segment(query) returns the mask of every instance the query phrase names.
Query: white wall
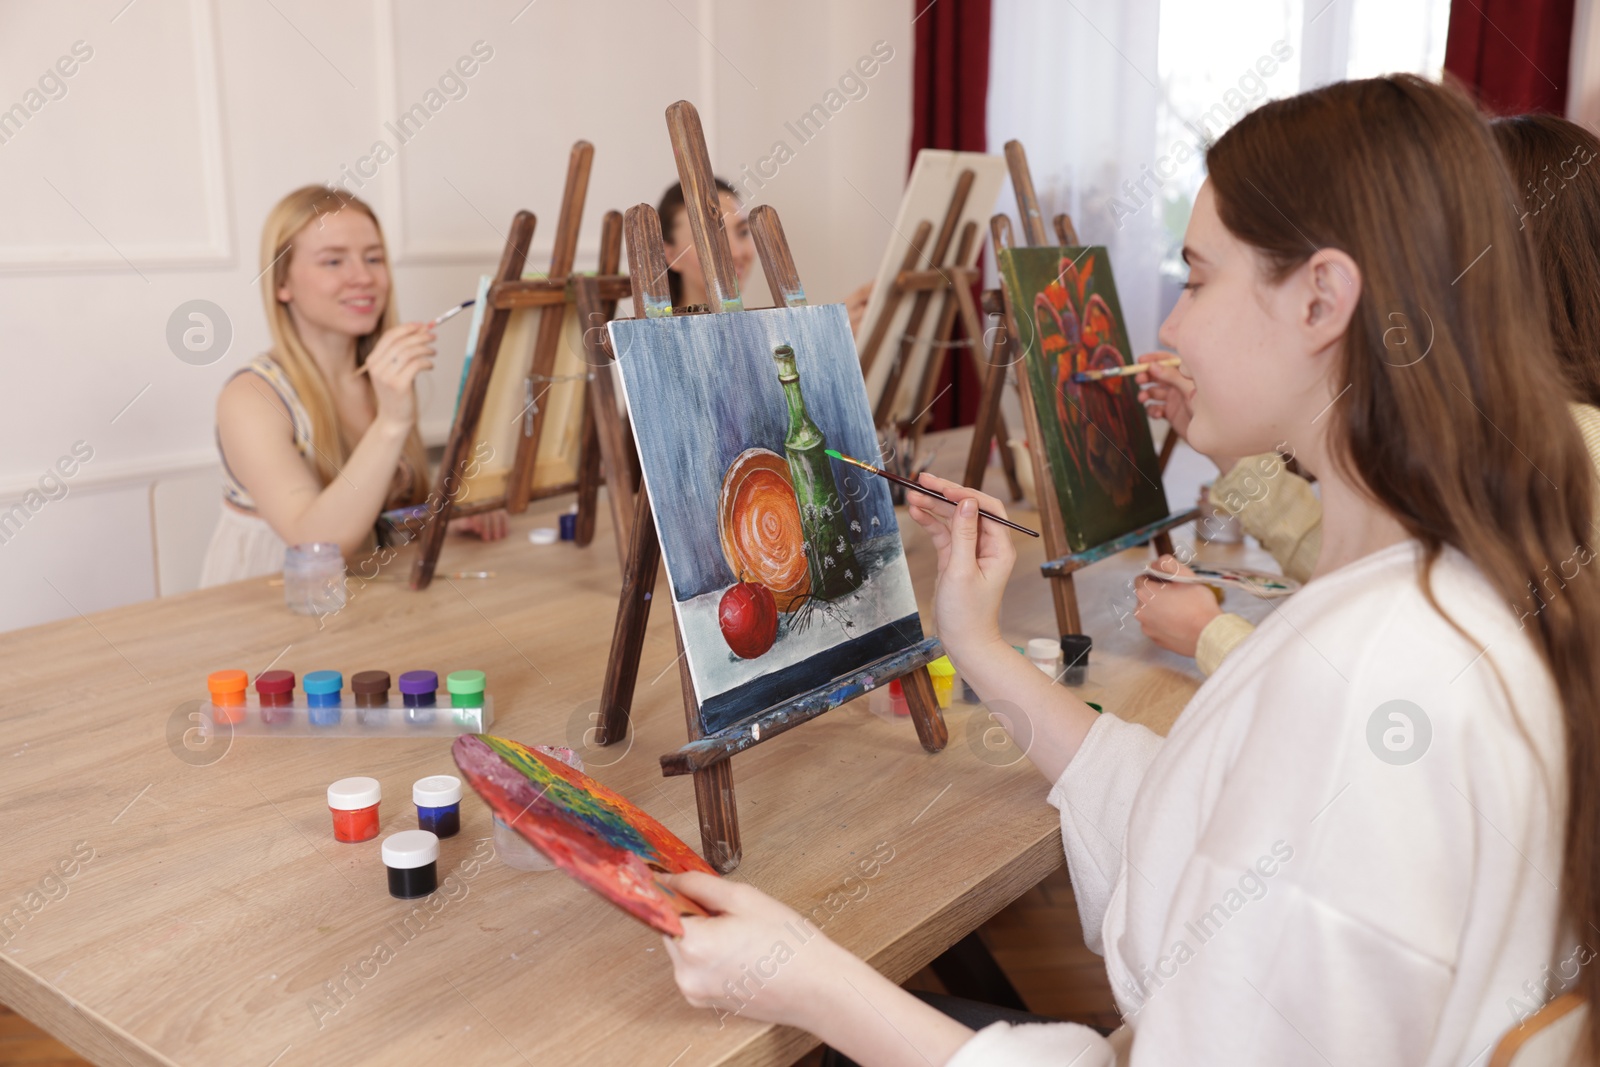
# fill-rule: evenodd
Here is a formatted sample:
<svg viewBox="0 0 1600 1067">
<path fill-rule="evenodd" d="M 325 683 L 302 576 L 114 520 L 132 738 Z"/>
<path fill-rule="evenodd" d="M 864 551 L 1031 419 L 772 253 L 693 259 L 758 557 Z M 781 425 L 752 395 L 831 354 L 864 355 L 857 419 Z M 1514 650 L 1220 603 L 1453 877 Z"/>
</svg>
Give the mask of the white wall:
<svg viewBox="0 0 1600 1067">
<path fill-rule="evenodd" d="M 908 168 L 912 6 L 904 0 L 832 0 L 802 5 L 773 0 L 519 0 L 459 6 L 396 0 L 333 4 L 302 0 L 242 4 L 205 0 L 120 0 L 64 5 L 0 3 L 0 340 L 0 513 L 22 501 L 20 524 L 0 525 L 0 630 L 191 588 L 216 506 L 212 405 L 226 377 L 267 343 L 257 279 L 259 228 L 270 205 L 291 188 L 352 173 L 378 140 L 398 144 L 386 124 L 420 101 L 476 42 L 493 52 L 374 175 L 347 185 L 376 206 L 391 242 L 402 316 L 421 319 L 472 293 L 477 275 L 493 269 L 510 216 L 524 206 L 540 216 L 532 263 L 546 262 L 570 144 L 582 137 L 597 147 L 580 248 L 580 266 L 592 266 L 602 212 L 656 199 L 676 176 L 662 113 L 682 97 L 699 106 L 716 171 L 736 181 L 764 167 L 769 179 L 745 188 L 779 209 L 812 302 L 836 301 L 875 271 Z M 180 361 L 166 342 L 169 315 L 197 297 L 221 306 L 233 331 L 227 354 L 206 367 Z M 784 124 L 808 111 L 881 39 L 895 54 L 808 144 Z M 441 331 L 445 361 L 422 388 L 425 438 L 441 440 L 449 422 L 467 319 Z M 45 473 L 78 444 L 93 457 L 59 482 Z M 757 270 L 748 302 L 770 302 Z M 793 156 L 779 168 L 772 159 L 779 140 Z"/>
</svg>

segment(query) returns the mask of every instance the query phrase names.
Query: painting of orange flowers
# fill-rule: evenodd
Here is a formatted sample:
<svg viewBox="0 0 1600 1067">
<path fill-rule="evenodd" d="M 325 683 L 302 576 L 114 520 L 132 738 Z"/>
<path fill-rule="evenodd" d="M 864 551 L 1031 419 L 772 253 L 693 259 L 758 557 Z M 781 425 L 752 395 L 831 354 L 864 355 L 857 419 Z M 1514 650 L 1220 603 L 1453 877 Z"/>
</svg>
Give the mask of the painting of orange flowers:
<svg viewBox="0 0 1600 1067">
<path fill-rule="evenodd" d="M 1077 248 L 1030 247 L 1001 250 L 999 260 L 1039 423 L 1044 447 L 1059 500 L 1069 549 L 1079 553 L 1167 516 L 1168 507 L 1147 417 L 1132 378 L 1114 378 L 1081 383 L 1072 380 L 1077 372 L 1113 369 L 1133 361 L 1106 248 L 1097 246 Z"/>
</svg>

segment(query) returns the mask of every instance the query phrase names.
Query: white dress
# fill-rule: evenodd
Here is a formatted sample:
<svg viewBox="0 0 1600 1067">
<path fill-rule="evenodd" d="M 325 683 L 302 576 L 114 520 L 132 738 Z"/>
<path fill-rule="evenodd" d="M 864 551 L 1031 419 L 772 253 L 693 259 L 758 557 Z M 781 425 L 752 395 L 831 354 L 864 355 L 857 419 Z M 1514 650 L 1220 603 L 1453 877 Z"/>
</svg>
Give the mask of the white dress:
<svg viewBox="0 0 1600 1067">
<path fill-rule="evenodd" d="M 254 502 L 229 466 L 218 436 L 218 453 L 221 458 L 224 478 L 221 514 L 203 562 L 200 583 L 201 588 L 278 573 L 283 569 L 286 545 L 269 524 L 257 514 Z M 255 373 L 274 391 L 290 413 L 296 448 L 303 457 L 310 457 L 313 449 L 311 421 L 293 386 L 280 366 L 267 353 L 257 356 L 238 373 Z"/>
<path fill-rule="evenodd" d="M 257 515 L 242 513 L 224 503 L 202 566 L 199 587 L 203 588 L 280 573 L 283 569 L 286 545 L 269 524 Z"/>
<path fill-rule="evenodd" d="M 1108 714 L 1101 717 L 1047 798 L 1061 813 L 1063 842 L 1088 946 L 1102 953 L 1132 1047 L 1121 1055 L 1095 1032 L 1073 1024 L 991 1025 L 961 1048 L 948 1066 L 1358 1064 L 1368 1067 L 1483 1065 L 1499 1036 L 1540 1005 L 1570 966 L 1579 938 L 1560 932 L 1559 911 L 1566 781 L 1561 705 L 1551 677 L 1511 610 L 1463 555 L 1446 549 L 1432 572 L 1436 599 L 1472 639 L 1463 638 L 1427 603 L 1416 578 L 1420 548 L 1407 541 L 1313 581 L 1282 604 L 1197 692 L 1165 739 Z"/>
</svg>

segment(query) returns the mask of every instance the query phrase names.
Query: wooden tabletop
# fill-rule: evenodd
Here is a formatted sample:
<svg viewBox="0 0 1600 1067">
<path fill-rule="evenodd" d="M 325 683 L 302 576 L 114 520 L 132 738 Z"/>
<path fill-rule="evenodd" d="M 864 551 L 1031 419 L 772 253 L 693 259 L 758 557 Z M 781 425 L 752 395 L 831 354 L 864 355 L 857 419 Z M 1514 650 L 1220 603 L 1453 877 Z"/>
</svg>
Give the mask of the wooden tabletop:
<svg viewBox="0 0 1600 1067">
<path fill-rule="evenodd" d="M 487 671 L 498 733 L 529 743 L 580 745 L 597 707 L 621 581 L 605 508 L 592 547 L 530 545 L 527 529 L 553 523 L 566 500 L 533 506 L 495 546 L 451 535 L 439 571 L 495 570 L 494 579 L 439 580 L 419 594 L 397 581 L 372 583 L 323 623 L 286 611 L 281 587 L 253 580 L 19 631 L 0 640 L 0 813 L 0 999 L 99 1064 L 395 1064 L 437 1055 L 458 1063 L 789 1064 L 815 1042 L 805 1033 L 691 1009 L 677 993 L 659 937 L 560 873 L 521 873 L 493 860 L 488 809 L 468 792 L 460 835 L 441 842 L 439 894 L 407 903 L 389 897 L 377 839 L 355 846 L 333 840 L 324 790 L 335 778 L 368 774 L 383 782 L 383 834 L 416 826 L 409 788 L 419 776 L 455 772 L 447 739 L 236 739 L 223 751 L 186 748 L 186 702 L 203 698 L 208 671 L 411 669 Z M 1015 751 L 985 749 L 986 712 L 960 703 L 946 712 L 952 742 L 941 755 L 922 752 L 909 720 L 880 717 L 858 700 L 733 761 L 745 851 L 736 877 L 824 920 L 824 932 L 900 982 L 1062 863 L 1057 813 L 1045 804 L 1047 785 Z M 1094 565 L 1076 578 L 1085 624 L 1096 641 L 1084 698 L 1164 732 L 1200 681 L 1193 664 L 1144 641 L 1132 616 L 1128 583 L 1149 555 L 1140 549 Z M 587 769 L 699 848 L 691 780 L 662 778 L 656 757 L 685 741 L 669 610 L 663 602 L 651 616 L 629 742 L 587 752 Z M 1055 631 L 1038 542 L 1023 538 L 1002 625 L 1016 643 Z M 935 571 L 932 547 L 901 511 L 901 524 L 925 619 Z M 1203 556 L 1262 566 L 1260 550 L 1206 548 Z M 1260 616 L 1267 606 L 1230 595 L 1229 608 Z M 404 555 L 382 571 L 398 579 L 410 571 Z M 941 453 L 965 454 L 962 438 Z"/>
</svg>

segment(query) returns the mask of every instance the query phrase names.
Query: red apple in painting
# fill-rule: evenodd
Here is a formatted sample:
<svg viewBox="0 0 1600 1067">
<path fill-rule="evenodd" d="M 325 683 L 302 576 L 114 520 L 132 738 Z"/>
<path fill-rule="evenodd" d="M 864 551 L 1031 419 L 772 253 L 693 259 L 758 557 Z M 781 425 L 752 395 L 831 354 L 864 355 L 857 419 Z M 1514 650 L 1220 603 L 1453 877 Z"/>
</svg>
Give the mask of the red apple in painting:
<svg viewBox="0 0 1600 1067">
<path fill-rule="evenodd" d="M 762 584 L 746 581 L 734 585 L 727 590 L 719 602 L 719 624 L 725 640 L 732 651 L 742 659 L 755 659 L 771 649 L 777 636 L 778 614 L 775 598 L 770 590 Z"/>
</svg>

